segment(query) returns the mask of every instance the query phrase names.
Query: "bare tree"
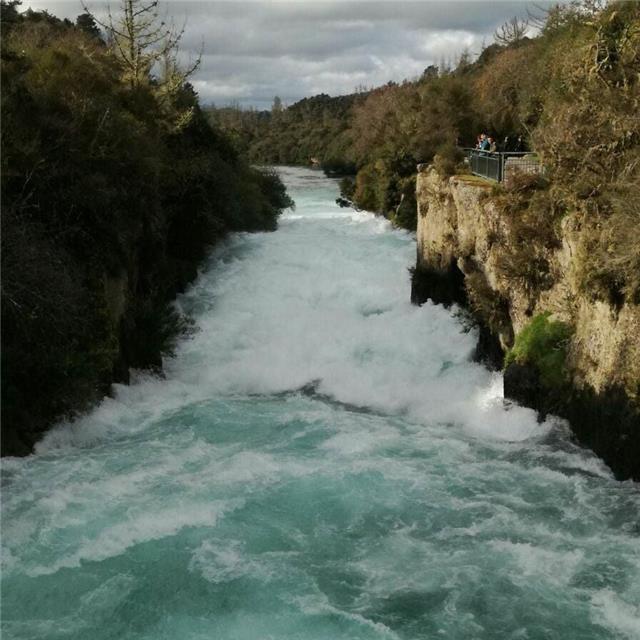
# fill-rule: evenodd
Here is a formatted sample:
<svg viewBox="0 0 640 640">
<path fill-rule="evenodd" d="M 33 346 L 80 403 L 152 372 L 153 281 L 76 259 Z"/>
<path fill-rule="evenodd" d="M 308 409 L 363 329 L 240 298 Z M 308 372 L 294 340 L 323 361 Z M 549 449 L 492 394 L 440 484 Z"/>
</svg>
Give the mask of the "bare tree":
<svg viewBox="0 0 640 640">
<path fill-rule="evenodd" d="M 278 114 L 282 112 L 283 108 L 282 101 L 280 97 L 276 95 L 274 98 L 271 109 L 272 114 Z"/>
<path fill-rule="evenodd" d="M 571 0 L 567 2 L 557 3 L 550 5 L 543 5 L 536 3 L 527 9 L 528 19 L 529 25 L 536 29 L 541 31 L 552 32 L 564 26 L 572 21 L 578 21 L 591 18 L 598 14 L 607 4 L 607 0 Z"/>
<path fill-rule="evenodd" d="M 106 31 L 109 44 L 123 65 L 125 79 L 134 87 L 149 82 L 153 69 L 159 65 L 162 75 L 158 78 L 160 85 L 165 84 L 165 93 L 172 87 L 179 87 L 194 73 L 200 64 L 201 54 L 185 69 L 180 69 L 177 60 L 180 42 L 184 34 L 185 28 L 177 29 L 162 19 L 158 11 L 158 0 L 120 0 L 120 13 L 115 19 L 109 6 L 107 14 L 107 21 L 103 22 L 93 16 L 94 20 Z M 92 15 L 87 5 L 83 3 L 84 11 Z"/>
<path fill-rule="evenodd" d="M 502 25 L 494 34 L 494 39 L 497 44 L 507 46 L 522 40 L 526 35 L 529 25 L 528 20 L 515 17 L 513 17 Z"/>
</svg>

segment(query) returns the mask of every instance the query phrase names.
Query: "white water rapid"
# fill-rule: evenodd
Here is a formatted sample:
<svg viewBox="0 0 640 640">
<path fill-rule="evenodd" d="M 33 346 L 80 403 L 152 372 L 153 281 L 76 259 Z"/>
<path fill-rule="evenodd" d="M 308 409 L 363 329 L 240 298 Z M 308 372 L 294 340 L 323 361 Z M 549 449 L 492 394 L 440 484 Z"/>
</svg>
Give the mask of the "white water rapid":
<svg viewBox="0 0 640 640">
<path fill-rule="evenodd" d="M 275 234 L 235 235 L 213 253 L 199 279 L 178 303 L 195 318 L 197 330 L 166 364 L 166 379 L 141 376 L 86 416 L 52 430 L 29 458 L 2 460 L 2 627 L 4 639 L 153 640 L 355 640 L 359 639 L 536 640 L 631 640 L 640 638 L 640 491 L 637 484 L 616 482 L 603 462 L 573 443 L 563 423 L 550 421 L 538 425 L 533 411 L 503 402 L 500 376 L 469 360 L 476 338 L 453 311 L 428 303 L 419 309 L 409 303 L 409 269 L 415 258 L 415 239 L 377 217 L 336 207 L 337 183 L 312 170 L 282 168 L 281 173 L 298 208 L 284 215 Z"/>
</svg>

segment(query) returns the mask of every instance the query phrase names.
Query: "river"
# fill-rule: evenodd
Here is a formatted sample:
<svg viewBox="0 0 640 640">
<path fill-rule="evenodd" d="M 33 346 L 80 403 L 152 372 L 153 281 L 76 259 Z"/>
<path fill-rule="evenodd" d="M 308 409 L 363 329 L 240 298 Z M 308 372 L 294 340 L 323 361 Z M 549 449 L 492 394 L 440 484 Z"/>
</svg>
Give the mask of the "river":
<svg viewBox="0 0 640 640">
<path fill-rule="evenodd" d="M 336 206 L 337 183 L 312 170 L 283 168 L 281 173 L 298 207 L 284 215 L 276 233 L 234 235 L 213 253 L 198 280 L 178 303 L 195 318 L 195 333 L 181 342 L 162 379 L 139 375 L 130 387 L 122 386 L 89 415 L 51 431 L 30 458 L 2 460 L 2 638 L 175 640 L 502 639 L 551 640 L 640 639 L 640 490 L 637 484 L 616 482 L 603 462 L 573 443 L 565 424 L 552 420 L 539 424 L 533 412 L 502 400 L 500 375 L 470 361 L 475 336 L 457 312 L 427 303 L 420 308 L 411 305 L 408 269 L 415 259 L 415 238 L 374 216 Z"/>
</svg>

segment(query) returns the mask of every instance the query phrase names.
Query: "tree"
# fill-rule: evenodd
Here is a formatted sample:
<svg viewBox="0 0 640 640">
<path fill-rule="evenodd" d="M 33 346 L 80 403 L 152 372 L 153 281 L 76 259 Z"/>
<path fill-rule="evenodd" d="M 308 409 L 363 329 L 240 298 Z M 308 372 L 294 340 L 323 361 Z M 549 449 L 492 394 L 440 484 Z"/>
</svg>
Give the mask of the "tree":
<svg viewBox="0 0 640 640">
<path fill-rule="evenodd" d="M 423 70 L 422 79 L 425 80 L 432 79 L 438 77 L 438 66 L 431 64 Z"/>
<path fill-rule="evenodd" d="M 85 12 L 85 13 L 78 15 L 76 19 L 76 27 L 93 37 L 102 40 L 102 35 L 98 26 L 93 16 L 89 13 Z"/>
<path fill-rule="evenodd" d="M 472 60 L 472 56 L 470 51 L 468 47 L 465 47 L 458 57 L 456 61 L 455 70 L 458 73 L 463 73 L 471 68 Z"/>
<path fill-rule="evenodd" d="M 530 23 L 525 19 L 521 19 L 517 17 L 513 17 L 502 25 L 499 28 L 494 34 L 494 39 L 497 44 L 507 46 L 511 45 L 520 41 L 525 37 Z"/>
<path fill-rule="evenodd" d="M 161 19 L 158 10 L 158 0 L 121 0 L 121 15 L 115 20 L 109 9 L 107 22 L 103 23 L 92 14 L 86 5 L 82 7 L 108 34 L 109 44 L 123 66 L 125 79 L 133 88 L 149 81 L 154 67 L 160 63 L 163 73 L 160 82 L 180 86 L 195 72 L 201 62 L 201 55 L 184 70 L 180 70 L 177 64 L 179 45 L 185 30 L 184 26 L 178 30 Z"/>
<path fill-rule="evenodd" d="M 586 19 L 591 19 L 595 17 L 606 8 L 608 0 L 572 0 L 562 3 L 555 3 L 550 6 L 533 3 L 533 7 L 527 9 L 529 25 L 545 34 L 556 32 L 570 24 L 582 22 Z"/>
<path fill-rule="evenodd" d="M 21 4 L 21 0 L 11 0 L 7 1 L 3 0 L 0 3 L 0 25 L 2 32 L 2 36 L 1 40 L 4 41 L 6 35 L 11 29 L 20 19 L 20 14 L 18 10 Z"/>
</svg>

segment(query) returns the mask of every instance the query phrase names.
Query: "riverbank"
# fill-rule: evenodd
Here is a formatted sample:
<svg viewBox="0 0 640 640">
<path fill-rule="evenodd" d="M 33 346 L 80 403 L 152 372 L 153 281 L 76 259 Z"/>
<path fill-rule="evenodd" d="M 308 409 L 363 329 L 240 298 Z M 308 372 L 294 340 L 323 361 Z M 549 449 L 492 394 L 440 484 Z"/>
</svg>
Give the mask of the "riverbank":
<svg viewBox="0 0 640 640">
<path fill-rule="evenodd" d="M 464 176 L 441 178 L 432 167 L 422 166 L 417 179 L 418 223 L 418 249 L 412 296 L 417 304 L 429 299 L 445 303 L 455 302 L 469 308 L 480 325 L 480 355 L 496 367 L 501 369 L 505 352 L 514 354 L 505 369 L 504 395 L 538 410 L 542 416 L 552 413 L 568 418 L 578 439 L 605 459 L 620 479 L 640 478 L 640 414 L 637 395 L 640 385 L 640 306 L 629 301 L 616 302 L 597 298 L 580 286 L 580 258 L 585 232 L 576 213 L 555 221 L 539 197 L 540 212 L 535 214 L 536 182 L 497 189 L 490 182 Z M 540 345 L 542 355 L 536 355 L 531 345 L 518 351 L 518 339 L 528 332 Z M 558 357 L 550 364 L 539 359 L 551 355 Z M 534 201 L 533 210 L 527 210 L 523 202 Z M 555 329 L 560 337 L 556 342 L 550 335 Z M 531 326 L 539 327 L 537 335 L 532 334 Z"/>
<path fill-rule="evenodd" d="M 45 12 L 21 11 L 18 2 L 1 3 L 3 91 L 2 114 L 2 455 L 27 455 L 51 424 L 86 412 L 111 391 L 112 382 L 128 383 L 130 369 L 162 370 L 162 358 L 171 352 L 176 339 L 189 324 L 170 304 L 196 276 L 211 247 L 232 231 L 275 230 L 279 214 L 290 202 L 277 176 L 251 168 L 236 152 L 227 136 L 210 125 L 186 76 L 173 66 L 171 81 L 149 75 L 153 64 L 139 65 L 149 71 L 129 79 L 118 47 L 108 48 L 92 16 L 84 14 L 75 25 Z M 139 20 L 150 16 L 152 6 L 133 14 Z"/>
</svg>

